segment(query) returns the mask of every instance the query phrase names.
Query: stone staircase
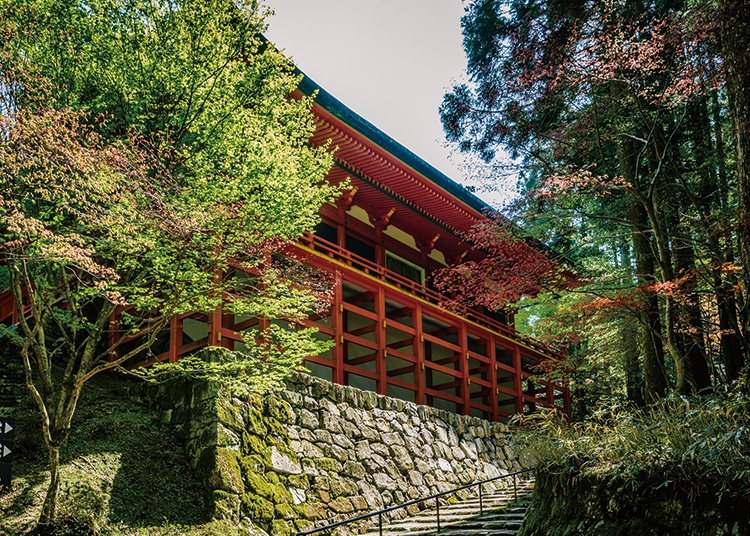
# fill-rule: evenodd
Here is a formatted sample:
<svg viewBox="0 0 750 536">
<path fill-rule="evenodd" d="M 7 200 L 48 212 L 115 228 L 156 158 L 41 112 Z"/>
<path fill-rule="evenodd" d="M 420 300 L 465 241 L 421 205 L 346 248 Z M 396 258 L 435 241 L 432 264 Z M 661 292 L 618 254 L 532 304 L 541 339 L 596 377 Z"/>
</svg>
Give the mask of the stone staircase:
<svg viewBox="0 0 750 536">
<path fill-rule="evenodd" d="M 451 536 L 515 536 L 522 523 L 534 484 L 533 479 L 519 482 L 517 487 L 518 499 L 516 501 L 512 486 L 508 489 L 500 489 L 483 495 L 483 515 L 479 513 L 480 509 L 478 497 L 447 504 L 442 503 L 439 509 L 441 530 L 437 532 L 436 512 L 434 508 L 422 511 L 417 514 L 395 521 L 383 526 L 383 536 L 426 536 L 430 535 Z M 378 536 L 380 532 L 375 528 L 364 536 Z"/>
</svg>

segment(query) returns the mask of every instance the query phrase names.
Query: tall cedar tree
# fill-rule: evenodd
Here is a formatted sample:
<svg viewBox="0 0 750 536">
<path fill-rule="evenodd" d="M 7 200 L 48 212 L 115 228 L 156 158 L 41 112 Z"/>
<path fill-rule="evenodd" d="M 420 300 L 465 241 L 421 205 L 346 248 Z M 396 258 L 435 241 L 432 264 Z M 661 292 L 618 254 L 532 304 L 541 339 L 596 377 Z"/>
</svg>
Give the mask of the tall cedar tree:
<svg viewBox="0 0 750 536">
<path fill-rule="evenodd" d="M 42 532 L 54 526 L 59 477 L 60 448 L 65 444 L 82 388 L 89 378 L 146 352 L 175 316 L 190 311 L 209 312 L 221 305 L 229 312 L 260 317 L 302 318 L 319 304 L 319 297 L 304 289 L 310 281 L 285 279 L 271 260 L 279 244 L 315 227 L 318 208 L 336 194 L 324 179 L 332 160 L 326 149 L 309 147 L 308 140 L 314 128 L 309 101 L 288 98 L 298 81 L 289 62 L 260 38 L 264 14 L 256 4 L 222 0 L 142 1 L 122 0 L 39 0 L 31 1 L 1 0 L 0 5 L 0 222 L 0 291 L 12 290 L 19 316 L 19 329 L 2 332 L 20 348 L 28 387 L 41 412 L 43 435 L 49 454 L 51 478 L 38 523 Z M 296 331 L 293 322 L 288 330 L 279 325 L 249 336 L 249 350 L 288 369 L 321 348 L 311 330 Z M 236 267 L 252 275 L 237 280 L 229 276 Z M 111 321 L 117 311 L 121 318 L 117 325 Z"/>
<path fill-rule="evenodd" d="M 745 289 L 750 289 L 750 53 L 750 2 L 746 0 L 722 0 L 720 4 L 719 16 L 722 54 L 726 64 L 726 82 L 733 129 L 737 172 L 738 222 L 737 231 L 739 246 L 739 256 L 740 264 L 743 268 L 743 280 Z M 746 296 L 745 305 L 742 312 L 745 338 L 745 366 L 749 367 L 746 377 L 746 390 L 750 391 L 750 315 Z"/>
</svg>

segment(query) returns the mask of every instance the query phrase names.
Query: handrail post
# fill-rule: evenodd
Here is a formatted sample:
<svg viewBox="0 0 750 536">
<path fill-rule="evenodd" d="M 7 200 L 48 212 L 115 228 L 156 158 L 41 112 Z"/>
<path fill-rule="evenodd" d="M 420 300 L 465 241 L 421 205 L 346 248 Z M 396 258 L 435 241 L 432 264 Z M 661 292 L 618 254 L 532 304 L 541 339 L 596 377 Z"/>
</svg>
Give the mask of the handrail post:
<svg viewBox="0 0 750 536">
<path fill-rule="evenodd" d="M 379 519 L 379 536 L 382 536 L 383 526 L 382 511 L 378 513 Z"/>
<path fill-rule="evenodd" d="M 439 501 L 439 497 L 436 497 L 436 512 L 437 528 L 437 532 L 440 532 L 441 528 L 440 523 L 440 512 Z"/>
<path fill-rule="evenodd" d="M 480 511 L 480 515 L 483 515 L 483 498 L 482 489 L 482 485 L 480 482 L 479 487 L 479 501 Z"/>
<path fill-rule="evenodd" d="M 517 477 L 515 473 L 513 475 L 513 482 L 514 494 L 514 498 L 517 502 L 518 499 L 517 486 Z"/>
</svg>

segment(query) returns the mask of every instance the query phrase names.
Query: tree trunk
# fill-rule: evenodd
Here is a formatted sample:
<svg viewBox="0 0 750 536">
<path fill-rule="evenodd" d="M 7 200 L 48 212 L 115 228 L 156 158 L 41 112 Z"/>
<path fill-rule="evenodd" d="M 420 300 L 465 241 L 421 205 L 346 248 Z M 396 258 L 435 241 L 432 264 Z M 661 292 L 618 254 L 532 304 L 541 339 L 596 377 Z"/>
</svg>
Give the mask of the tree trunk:
<svg viewBox="0 0 750 536">
<path fill-rule="evenodd" d="M 723 266 L 734 263 L 733 238 L 731 230 L 717 229 L 713 216 L 717 215 L 721 226 L 727 214 L 728 200 L 728 181 L 722 128 L 721 109 L 717 92 L 711 91 L 709 112 L 709 98 L 701 97 L 693 99 L 688 108 L 688 117 L 691 134 L 695 167 L 700 172 L 696 203 L 702 215 L 703 230 L 711 262 L 711 280 L 716 300 L 716 308 L 719 321 L 720 345 L 718 362 L 724 364 L 724 381 L 731 383 L 739 379 L 743 361 L 742 339 L 737 316 L 737 303 L 735 298 L 736 278 L 733 273 L 724 273 Z M 714 374 L 718 373 L 714 365 Z M 711 123 L 711 116 L 713 120 L 713 130 Z"/>
<path fill-rule="evenodd" d="M 715 273 L 714 278 L 720 280 L 720 290 L 717 294 L 717 305 L 719 309 L 719 313 L 721 336 L 721 353 L 724 364 L 727 381 L 731 382 L 739 380 L 744 360 L 743 342 L 739 323 L 737 295 L 735 289 L 738 284 L 736 274 L 731 272 L 724 277 L 719 266 L 714 268 Z M 722 209 L 727 207 L 729 194 L 727 165 L 724 138 L 722 130 L 721 110 L 717 91 L 712 91 L 711 96 L 711 104 L 714 127 L 714 134 L 717 162 L 717 168 L 719 191 L 719 204 Z M 721 263 L 733 264 L 735 259 L 733 234 L 730 230 L 726 235 L 718 239 L 719 243 L 718 253 Z"/>
<path fill-rule="evenodd" d="M 658 123 L 653 127 L 653 140 L 648 147 L 649 170 L 651 177 L 651 194 L 642 196 L 642 203 L 651 227 L 661 282 L 666 283 L 676 281 L 673 255 L 674 229 L 670 227 L 669 214 L 676 209 L 672 204 L 674 200 L 674 181 L 678 171 L 675 166 L 674 157 L 674 146 L 669 144 L 669 138 L 664 124 Z M 680 314 L 678 300 L 669 293 L 664 293 L 661 298 L 663 317 L 663 343 L 668 353 L 673 359 L 675 375 L 675 390 L 685 393 L 688 389 L 688 376 L 687 361 L 681 345 L 678 328 Z"/>
<path fill-rule="evenodd" d="M 641 338 L 643 348 L 644 396 L 646 404 L 655 402 L 664 397 L 668 383 L 664 363 L 664 353 L 661 332 L 661 318 L 657 295 L 651 291 L 645 291 L 643 303 L 639 316 Z M 633 206 L 629 212 L 632 229 L 632 239 L 634 247 L 638 280 L 641 285 L 653 283 L 654 261 L 651 245 L 649 240 L 645 233 L 646 227 L 646 218 L 640 206 Z"/>
<path fill-rule="evenodd" d="M 644 329 L 633 329 L 629 321 L 627 326 L 621 326 L 621 343 L 624 349 L 625 355 L 626 388 L 628 401 L 632 403 L 635 407 L 642 407 L 645 405 L 644 392 L 644 378 L 638 345 L 632 343 L 637 340 L 639 335 L 638 331 L 644 332 Z"/>
<path fill-rule="evenodd" d="M 639 327 L 643 356 L 644 398 L 646 403 L 651 403 L 664 397 L 667 385 L 667 380 L 664 365 L 664 358 L 661 334 L 661 323 L 658 300 L 654 292 L 647 292 L 639 314 Z M 655 282 L 654 273 L 655 266 L 652 247 L 647 232 L 647 217 L 642 206 L 635 203 L 629 210 L 629 219 L 631 226 L 631 235 L 634 251 L 638 284 L 644 285 Z M 618 144 L 618 152 L 621 174 L 632 184 L 636 184 L 635 150 L 631 138 L 623 137 Z"/>
<path fill-rule="evenodd" d="M 719 320 L 719 326 L 721 334 L 721 353 L 727 382 L 731 383 L 739 380 L 743 365 L 743 342 L 740 333 L 735 296 L 733 285 L 723 280 L 720 270 L 714 270 L 714 285 L 717 290 L 717 301 Z"/>
<path fill-rule="evenodd" d="M 678 391 L 682 394 L 695 394 L 711 387 L 711 380 L 706 353 L 703 322 L 698 295 L 696 289 L 698 276 L 695 270 L 695 257 L 694 244 L 691 226 L 686 223 L 682 214 L 689 213 L 693 201 L 691 192 L 685 191 L 680 196 L 680 188 L 688 189 L 681 176 L 676 175 L 674 189 L 677 198 L 677 202 L 663 203 L 666 222 L 670 230 L 676 276 L 680 279 L 680 289 L 683 293 L 681 298 L 675 305 L 678 315 L 676 336 L 680 353 L 683 357 L 685 374 L 683 382 L 678 382 Z"/>
<path fill-rule="evenodd" d="M 56 507 L 60 481 L 59 476 L 59 470 L 60 460 L 59 455 L 60 447 L 56 445 L 48 444 L 48 453 L 50 473 L 50 481 L 35 532 L 42 534 L 50 533 L 54 527 Z"/>
<path fill-rule="evenodd" d="M 695 271 L 695 255 L 691 244 L 681 242 L 673 248 L 678 276 L 686 278 L 687 291 L 680 305 L 680 330 L 679 337 L 681 352 L 685 360 L 686 381 L 683 387 L 683 394 L 695 394 L 711 387 L 711 380 L 704 340 L 704 329 L 698 296 L 695 290 L 697 275 Z M 678 236 L 674 242 L 678 242 L 685 238 Z"/>
<path fill-rule="evenodd" d="M 721 0 L 719 4 L 720 8 L 720 31 L 722 47 L 722 54 L 725 64 L 727 89 L 734 136 L 737 178 L 738 218 L 737 232 L 740 263 L 742 267 L 742 277 L 746 295 L 750 286 L 750 53 L 750 0 Z M 744 330 L 744 361 L 746 366 L 750 361 L 748 354 L 750 347 L 750 315 L 747 310 L 747 295 L 741 317 Z M 746 390 L 750 390 L 750 366 L 745 381 Z"/>
<path fill-rule="evenodd" d="M 620 343 L 623 349 L 625 362 L 626 385 L 627 399 L 636 407 L 645 407 L 643 369 L 641 357 L 642 346 L 633 342 L 639 340 L 639 322 L 629 317 L 621 320 L 619 324 Z M 620 269 L 625 268 L 627 275 L 621 282 L 624 287 L 632 283 L 632 277 L 628 269 L 632 267 L 631 248 L 627 243 L 619 248 L 621 261 L 616 267 Z M 615 255 L 615 260 L 619 256 Z"/>
</svg>

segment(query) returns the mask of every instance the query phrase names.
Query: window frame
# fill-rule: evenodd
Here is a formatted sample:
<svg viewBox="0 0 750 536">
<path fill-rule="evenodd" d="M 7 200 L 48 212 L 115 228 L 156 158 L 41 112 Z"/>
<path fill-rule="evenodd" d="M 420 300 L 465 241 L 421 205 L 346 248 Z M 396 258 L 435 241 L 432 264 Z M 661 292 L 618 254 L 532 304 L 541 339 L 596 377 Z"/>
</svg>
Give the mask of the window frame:
<svg viewBox="0 0 750 536">
<path fill-rule="evenodd" d="M 385 268 L 388 269 L 388 259 L 389 257 L 397 261 L 402 263 L 411 268 L 415 269 L 420 275 L 420 281 L 414 281 L 416 283 L 422 286 L 426 285 L 425 284 L 426 276 L 426 269 L 390 251 L 386 250 L 385 253 Z M 402 274 L 397 274 L 403 277 L 412 281 L 411 279 L 407 277 Z"/>
</svg>

